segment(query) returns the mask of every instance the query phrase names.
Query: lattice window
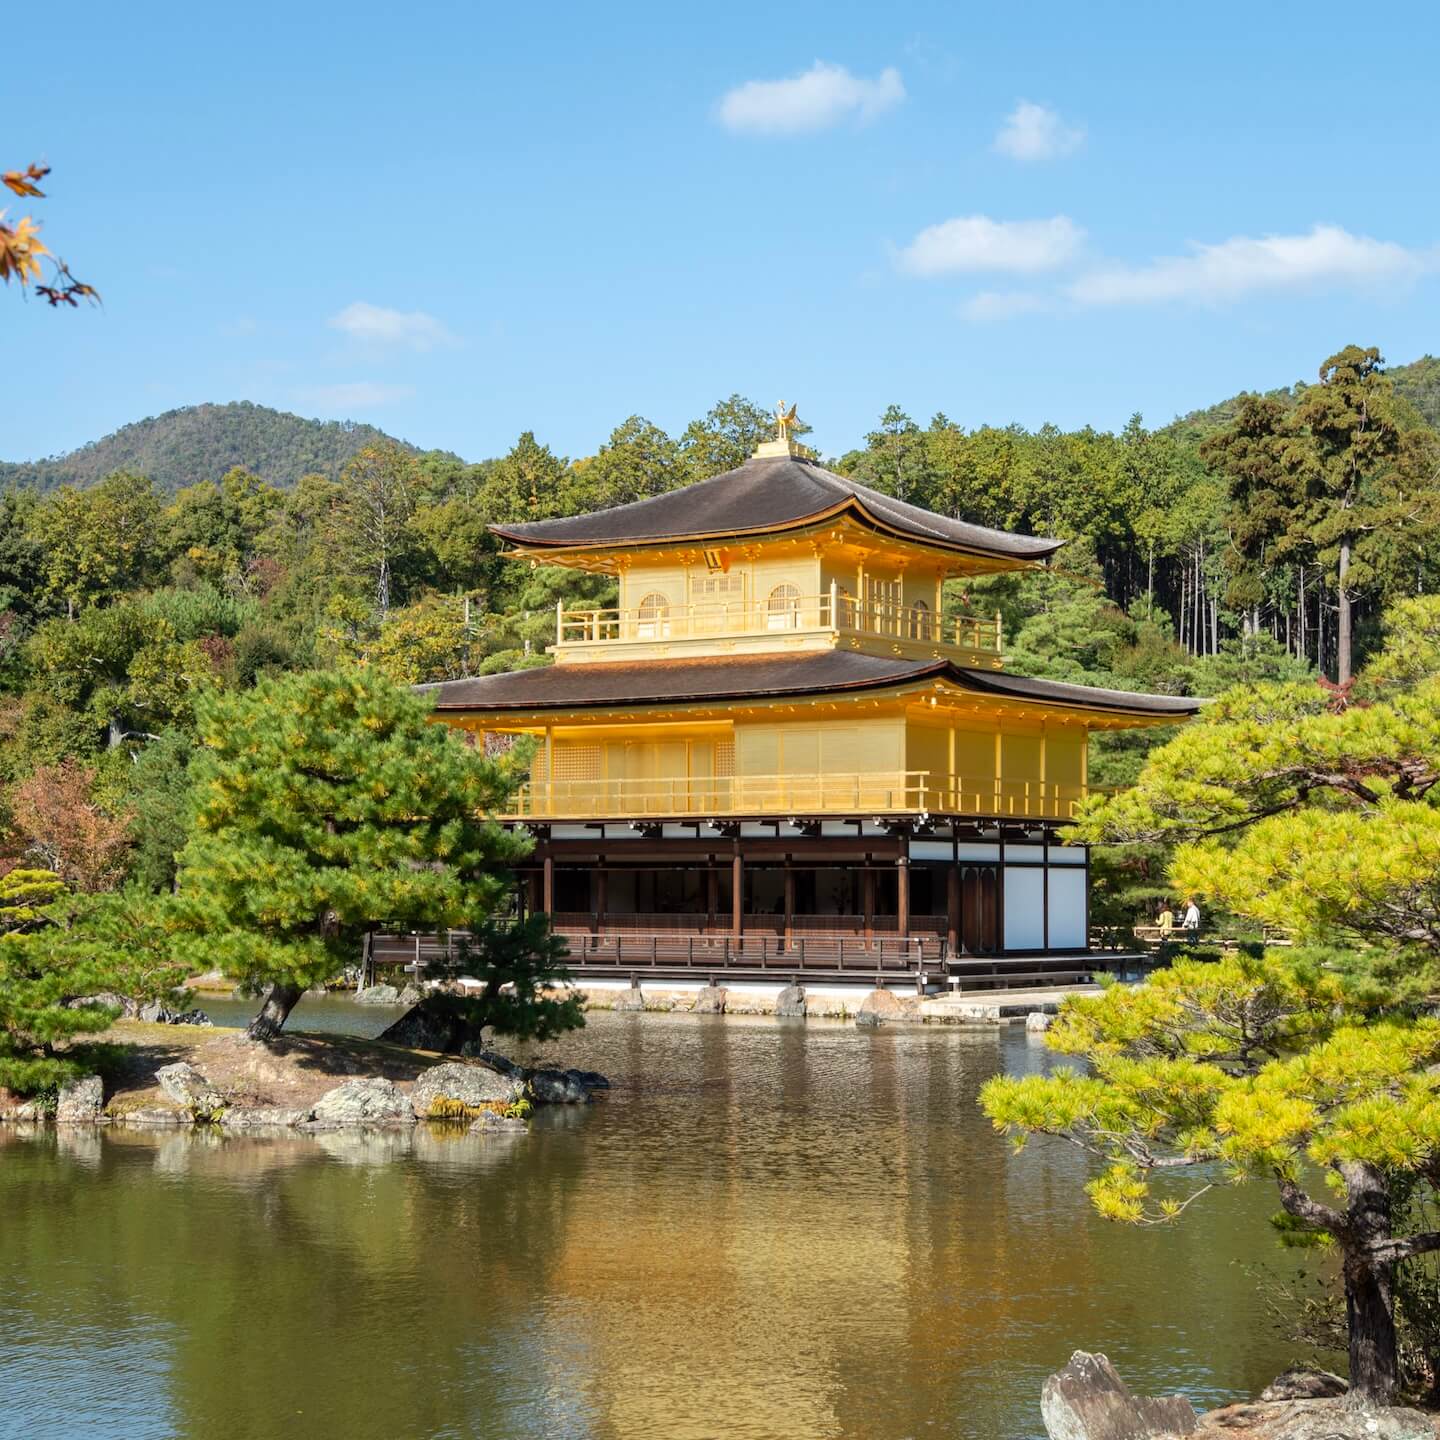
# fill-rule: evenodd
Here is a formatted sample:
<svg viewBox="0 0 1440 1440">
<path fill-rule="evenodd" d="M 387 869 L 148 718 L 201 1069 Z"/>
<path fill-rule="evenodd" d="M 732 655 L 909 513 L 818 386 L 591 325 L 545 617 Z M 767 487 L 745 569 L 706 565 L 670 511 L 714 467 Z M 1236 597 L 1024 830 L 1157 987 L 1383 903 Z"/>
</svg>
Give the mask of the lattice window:
<svg viewBox="0 0 1440 1440">
<path fill-rule="evenodd" d="M 912 639 L 927 640 L 931 639 L 931 623 L 930 608 L 924 600 L 917 600 L 911 609 L 910 624 L 910 635 Z"/>
<path fill-rule="evenodd" d="M 744 589 L 744 575 L 738 571 L 730 574 L 694 575 L 690 576 L 691 598 L 698 603 L 711 603 L 743 599 Z"/>
<path fill-rule="evenodd" d="M 554 778 L 558 781 L 581 781 L 601 779 L 602 751 L 599 745 L 557 745 L 554 752 Z"/>
<path fill-rule="evenodd" d="M 642 598 L 638 608 L 637 625 L 637 638 L 648 639 L 663 638 L 669 635 L 669 598 L 661 592 L 649 592 Z"/>
<path fill-rule="evenodd" d="M 715 777 L 720 778 L 732 778 L 735 773 L 735 744 L 733 739 L 718 740 L 715 745 L 714 757 Z"/>
<path fill-rule="evenodd" d="M 771 630 L 794 628 L 798 627 L 800 594 L 798 587 L 788 582 L 772 588 L 767 601 L 767 628 Z"/>
</svg>

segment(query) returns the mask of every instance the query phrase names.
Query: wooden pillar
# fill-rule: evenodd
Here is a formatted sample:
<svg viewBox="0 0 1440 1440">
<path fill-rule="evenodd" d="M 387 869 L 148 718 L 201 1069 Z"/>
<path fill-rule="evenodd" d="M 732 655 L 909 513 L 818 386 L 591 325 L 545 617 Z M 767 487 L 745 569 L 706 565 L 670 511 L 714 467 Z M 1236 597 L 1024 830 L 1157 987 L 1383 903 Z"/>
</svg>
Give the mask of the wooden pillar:
<svg viewBox="0 0 1440 1440">
<path fill-rule="evenodd" d="M 706 897 L 707 913 L 706 926 L 707 930 L 715 928 L 717 922 L 718 900 L 718 872 L 713 864 L 706 870 Z"/>
<path fill-rule="evenodd" d="M 953 956 L 958 953 L 959 940 L 961 890 L 959 865 L 952 862 L 947 871 L 947 937 L 949 953 Z"/>
<path fill-rule="evenodd" d="M 596 907 L 595 926 L 597 934 L 604 929 L 608 907 L 608 871 L 602 868 L 596 871 Z"/>
<path fill-rule="evenodd" d="M 901 939 L 909 938 L 910 926 L 909 848 L 909 836 L 902 834 L 898 838 L 900 852 L 897 862 L 897 931 Z"/>
<path fill-rule="evenodd" d="M 946 806 L 953 813 L 961 813 L 961 803 L 960 792 L 963 787 L 956 774 L 957 749 L 956 744 L 956 731 L 953 721 L 947 727 L 947 757 L 948 777 L 946 783 Z"/>
<path fill-rule="evenodd" d="M 784 939 L 787 950 L 790 946 L 792 939 L 795 904 L 795 874 L 787 856 L 784 873 Z"/>
<path fill-rule="evenodd" d="M 734 845 L 732 861 L 732 927 L 734 936 L 738 941 L 741 937 L 743 926 L 743 863 L 738 839 Z"/>
<path fill-rule="evenodd" d="M 546 806 L 546 813 L 553 813 L 555 768 L 553 727 L 546 726 L 544 730 L 545 764 Z"/>
<path fill-rule="evenodd" d="M 874 929 L 875 893 L 874 871 L 867 864 L 862 873 L 862 900 L 864 924 L 864 935 L 867 946 L 872 944 Z"/>
<path fill-rule="evenodd" d="M 553 855 L 547 852 L 544 857 L 543 870 L 542 908 L 547 917 L 553 917 L 554 907 L 554 864 Z"/>
</svg>

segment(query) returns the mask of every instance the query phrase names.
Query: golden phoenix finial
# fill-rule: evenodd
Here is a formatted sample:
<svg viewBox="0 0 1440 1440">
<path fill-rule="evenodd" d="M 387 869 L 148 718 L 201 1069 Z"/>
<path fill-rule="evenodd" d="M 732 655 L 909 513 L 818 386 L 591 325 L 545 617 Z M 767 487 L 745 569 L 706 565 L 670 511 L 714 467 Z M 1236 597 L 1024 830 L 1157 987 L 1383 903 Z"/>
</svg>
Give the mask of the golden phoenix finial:
<svg viewBox="0 0 1440 1440">
<path fill-rule="evenodd" d="M 791 427 L 795 425 L 797 420 L 796 414 L 797 404 L 791 404 L 787 412 L 786 404 L 783 400 L 777 404 L 776 413 L 778 434 L 777 438 L 781 441 L 788 441 L 791 437 Z"/>
</svg>

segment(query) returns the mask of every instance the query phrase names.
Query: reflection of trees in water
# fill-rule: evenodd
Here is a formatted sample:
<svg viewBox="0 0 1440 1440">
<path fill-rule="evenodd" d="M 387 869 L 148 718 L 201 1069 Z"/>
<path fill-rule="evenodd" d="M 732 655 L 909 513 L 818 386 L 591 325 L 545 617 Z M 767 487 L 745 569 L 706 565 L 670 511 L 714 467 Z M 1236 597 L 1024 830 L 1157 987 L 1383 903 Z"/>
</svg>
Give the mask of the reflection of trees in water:
<svg viewBox="0 0 1440 1440">
<path fill-rule="evenodd" d="M 98 1172 L 74 1173 L 92 1158 L 55 1154 L 53 1138 L 36 1142 L 50 1153 L 30 1168 L 0 1163 L 0 1201 L 7 1219 L 0 1242 L 0 1272 L 17 1280 L 12 1322 L 23 1326 L 25 1297 L 51 1296 L 76 1325 L 124 1325 L 164 1317 L 174 1322 L 168 1394 L 178 1434 L 243 1436 L 296 1433 L 359 1436 L 459 1433 L 507 1436 L 528 1433 L 536 1420 L 536 1297 L 545 1294 L 547 1268 L 581 1181 L 583 1147 L 551 1147 L 527 1137 L 448 1135 L 421 1126 L 415 1131 L 256 1139 L 184 1133 L 159 1137 L 114 1133 L 103 1138 Z"/>
<path fill-rule="evenodd" d="M 544 1112 L 528 1137 L 386 1132 L 258 1140 L 113 1134 L 64 1156 L 48 1136 L 40 1165 L 17 1165 L 0 1129 L 0 1280 L 19 1270 L 19 1305 L 63 1312 L 76 1324 L 170 1323 L 175 1430 L 218 1435 L 301 1433 L 369 1440 L 405 1435 L 650 1437 L 948 1434 L 981 1438 L 1035 1430 L 1040 1379 L 1078 1346 L 1107 1349 L 1136 1387 L 1154 1391 L 1216 1377 L 1237 1388 L 1264 1383 L 1289 1357 L 1266 1333 L 1240 1260 L 1253 1259 L 1266 1199 L 1255 1190 L 1208 1198 L 1182 1231 L 1136 1233 L 1094 1219 L 1075 1181 L 1084 1161 L 1055 1146 L 1014 1158 L 974 1105 L 981 1082 L 997 1071 L 1048 1065 L 1054 1057 L 1016 1033 L 777 1024 L 768 1020 L 598 1016 L 565 1046 L 565 1059 L 611 1073 L 618 1089 L 585 1112 Z"/>
</svg>

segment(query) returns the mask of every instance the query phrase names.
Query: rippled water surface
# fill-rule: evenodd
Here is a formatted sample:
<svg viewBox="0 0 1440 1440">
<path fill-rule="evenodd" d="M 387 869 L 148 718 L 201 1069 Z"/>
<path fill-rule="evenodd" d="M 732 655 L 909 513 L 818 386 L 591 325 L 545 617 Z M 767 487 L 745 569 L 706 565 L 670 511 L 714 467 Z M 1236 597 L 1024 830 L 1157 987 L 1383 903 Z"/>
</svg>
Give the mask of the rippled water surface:
<svg viewBox="0 0 1440 1440">
<path fill-rule="evenodd" d="M 616 1089 L 585 1111 L 545 1112 L 527 1136 L 341 1135 L 264 1140 L 187 1135 L 0 1134 L 0 1435 L 22 1437 L 375 1437 L 581 1437 L 585 1440 L 963 1437 L 1016 1440 L 1037 1435 L 1040 1382 L 1078 1346 L 1106 1351 L 1137 1388 L 1188 1390 L 1198 1401 L 1254 1392 L 1290 1358 L 1267 1327 L 1247 1265 L 1276 1257 L 1264 1220 L 1274 1201 L 1260 1186 L 1206 1196 L 1175 1230 L 1135 1232 L 1105 1225 L 1086 1210 L 1081 1158 L 1055 1144 L 1011 1156 L 974 1107 L 984 1079 L 1051 1063 L 1037 1040 L 1017 1030 L 858 1029 L 840 1024 L 605 1014 L 550 1054 L 611 1075 Z"/>
</svg>

